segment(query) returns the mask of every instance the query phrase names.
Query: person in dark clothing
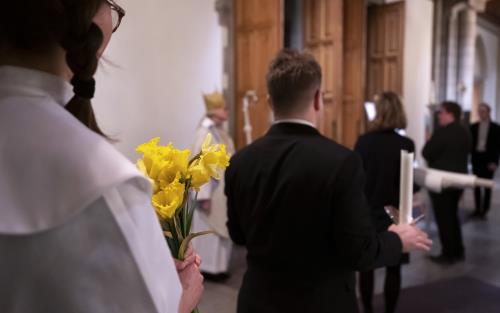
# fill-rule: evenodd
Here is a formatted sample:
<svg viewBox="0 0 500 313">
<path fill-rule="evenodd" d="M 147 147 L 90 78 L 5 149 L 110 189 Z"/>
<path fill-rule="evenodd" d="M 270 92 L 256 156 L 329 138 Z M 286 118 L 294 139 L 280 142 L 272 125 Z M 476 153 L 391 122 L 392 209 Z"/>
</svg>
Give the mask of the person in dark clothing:
<svg viewBox="0 0 500 313">
<path fill-rule="evenodd" d="M 406 129 L 407 121 L 403 106 L 397 94 L 390 92 L 384 92 L 377 99 L 375 104 L 377 113 L 375 120 L 370 127 L 370 131 L 358 139 L 354 149 L 361 156 L 366 176 L 365 194 L 371 210 L 371 215 L 377 232 L 382 232 L 387 230 L 393 222 L 385 211 L 384 206 L 399 207 L 401 149 L 414 153 L 415 147 L 412 140 L 397 133 L 397 129 Z M 401 264 L 386 267 L 384 291 L 386 313 L 391 313 L 395 312 L 401 286 Z M 359 279 L 361 298 L 365 313 L 373 313 L 373 307 L 372 303 L 374 284 L 374 270 L 360 272 Z M 405 262 L 409 256 L 405 254 Z"/>
<path fill-rule="evenodd" d="M 438 118 L 440 127 L 436 129 L 429 141 L 425 144 L 422 153 L 430 168 L 452 172 L 461 173 L 467 173 L 467 169 L 468 155 L 472 145 L 472 141 L 470 133 L 460 122 L 462 113 L 459 105 L 454 102 L 442 102 Z M 433 207 L 438 228 L 442 251 L 440 255 L 431 257 L 431 260 L 443 264 L 451 264 L 462 260 L 465 258 L 460 222 L 458 216 L 458 204 L 462 193 L 462 189 L 448 188 L 439 193 L 429 192 Z"/>
<path fill-rule="evenodd" d="M 471 125 L 472 143 L 471 156 L 471 160 L 474 174 L 481 178 L 492 179 L 498 166 L 500 150 L 500 125 L 491 121 L 490 114 L 491 110 L 488 104 L 481 103 L 478 110 L 480 121 Z M 475 210 L 472 215 L 473 217 L 486 218 L 486 215 L 490 208 L 491 192 L 491 188 L 486 188 L 476 187 L 474 191 L 475 206 Z M 482 196 L 482 189 L 484 189 L 484 199 Z"/>
<path fill-rule="evenodd" d="M 246 246 L 248 267 L 239 293 L 237 313 L 302 313 L 306 312 L 323 313 L 337 312 L 348 313 L 359 312 L 355 291 L 355 271 L 396 264 L 400 261 L 402 251 L 417 249 L 427 250 L 431 243 L 425 234 L 412 225 L 391 225 L 388 231 L 377 233 L 372 224 L 367 203 L 363 193 L 364 175 L 360 159 L 357 154 L 321 135 L 315 127 L 323 105 L 321 94 L 321 68 L 312 56 L 291 50 L 284 50 L 272 61 L 267 74 L 267 82 L 270 105 L 275 115 L 276 121 L 265 136 L 239 151 L 232 158 L 225 175 L 228 204 L 228 230 L 234 243 Z"/>
</svg>

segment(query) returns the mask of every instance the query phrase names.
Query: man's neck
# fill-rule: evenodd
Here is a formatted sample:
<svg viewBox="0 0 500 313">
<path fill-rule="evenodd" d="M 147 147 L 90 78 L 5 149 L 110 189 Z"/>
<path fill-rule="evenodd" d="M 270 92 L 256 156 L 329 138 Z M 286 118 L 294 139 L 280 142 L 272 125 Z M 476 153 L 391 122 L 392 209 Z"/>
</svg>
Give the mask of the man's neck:
<svg viewBox="0 0 500 313">
<path fill-rule="evenodd" d="M 307 123 L 316 128 L 317 128 L 317 124 L 316 119 L 314 114 L 297 114 L 293 115 L 275 115 L 275 120 L 276 122 L 285 121 L 302 121 Z"/>
</svg>

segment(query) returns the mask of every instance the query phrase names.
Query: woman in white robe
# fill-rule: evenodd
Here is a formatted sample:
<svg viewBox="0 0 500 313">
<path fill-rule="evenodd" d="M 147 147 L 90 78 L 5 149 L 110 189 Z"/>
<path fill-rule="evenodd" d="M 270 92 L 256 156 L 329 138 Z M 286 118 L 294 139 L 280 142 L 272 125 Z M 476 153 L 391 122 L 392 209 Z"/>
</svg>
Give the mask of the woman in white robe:
<svg viewBox="0 0 500 313">
<path fill-rule="evenodd" d="M 90 100 L 94 94 L 93 78 L 100 55 L 123 16 L 123 11 L 111 0 L 12 1 L 4 1 L 0 15 L 0 294 L 0 313 L 90 312 L 125 313 L 151 312 L 162 313 L 191 312 L 200 299 L 203 289 L 198 260 L 193 253 L 185 262 L 174 263 L 166 244 L 150 201 L 151 186 L 130 162 L 111 146 L 101 134 L 94 120 Z M 72 86 L 67 82 L 72 77 Z"/>
<path fill-rule="evenodd" d="M 201 188 L 198 194 L 198 207 L 193 216 L 193 231 L 196 232 L 207 230 L 213 230 L 214 234 L 199 237 L 193 240 L 193 246 L 204 261 L 201 265 L 201 269 L 207 279 L 218 280 L 223 280 L 229 277 L 228 272 L 230 259 L 232 250 L 232 242 L 229 236 L 226 225 L 227 217 L 227 207 L 226 198 L 224 194 L 224 176 L 219 180 L 213 179 Z M 195 154 L 200 151 L 203 142 L 208 133 L 212 135 L 212 143 L 226 145 L 227 152 L 231 155 L 234 153 L 234 145 L 232 139 L 223 127 L 223 123 L 228 119 L 228 114 L 222 94 L 215 92 L 204 97 L 207 112 L 207 116 L 202 119 L 197 129 L 195 137 L 195 141 L 192 149 Z"/>
</svg>

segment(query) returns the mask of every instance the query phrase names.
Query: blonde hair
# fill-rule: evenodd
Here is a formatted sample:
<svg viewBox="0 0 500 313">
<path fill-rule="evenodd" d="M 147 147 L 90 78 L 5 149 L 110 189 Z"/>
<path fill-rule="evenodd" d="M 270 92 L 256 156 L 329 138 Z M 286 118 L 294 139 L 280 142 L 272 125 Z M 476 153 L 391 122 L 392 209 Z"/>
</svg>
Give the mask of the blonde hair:
<svg viewBox="0 0 500 313">
<path fill-rule="evenodd" d="M 403 105 L 401 101 L 399 96 L 393 92 L 389 91 L 385 92 L 375 98 L 376 115 L 375 119 L 370 126 L 370 130 L 395 129 L 405 129 L 407 126 L 407 120 Z"/>
</svg>

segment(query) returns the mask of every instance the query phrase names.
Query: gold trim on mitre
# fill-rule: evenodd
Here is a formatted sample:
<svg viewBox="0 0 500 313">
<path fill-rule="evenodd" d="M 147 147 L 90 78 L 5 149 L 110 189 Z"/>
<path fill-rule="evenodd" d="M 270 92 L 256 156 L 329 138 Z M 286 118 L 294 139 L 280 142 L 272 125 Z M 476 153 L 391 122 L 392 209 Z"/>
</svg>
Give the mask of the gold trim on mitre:
<svg viewBox="0 0 500 313">
<path fill-rule="evenodd" d="M 223 94 L 217 91 L 214 92 L 210 94 L 203 94 L 203 96 L 207 113 L 211 112 L 216 109 L 222 108 L 222 109 L 226 107 L 226 103 Z"/>
</svg>

